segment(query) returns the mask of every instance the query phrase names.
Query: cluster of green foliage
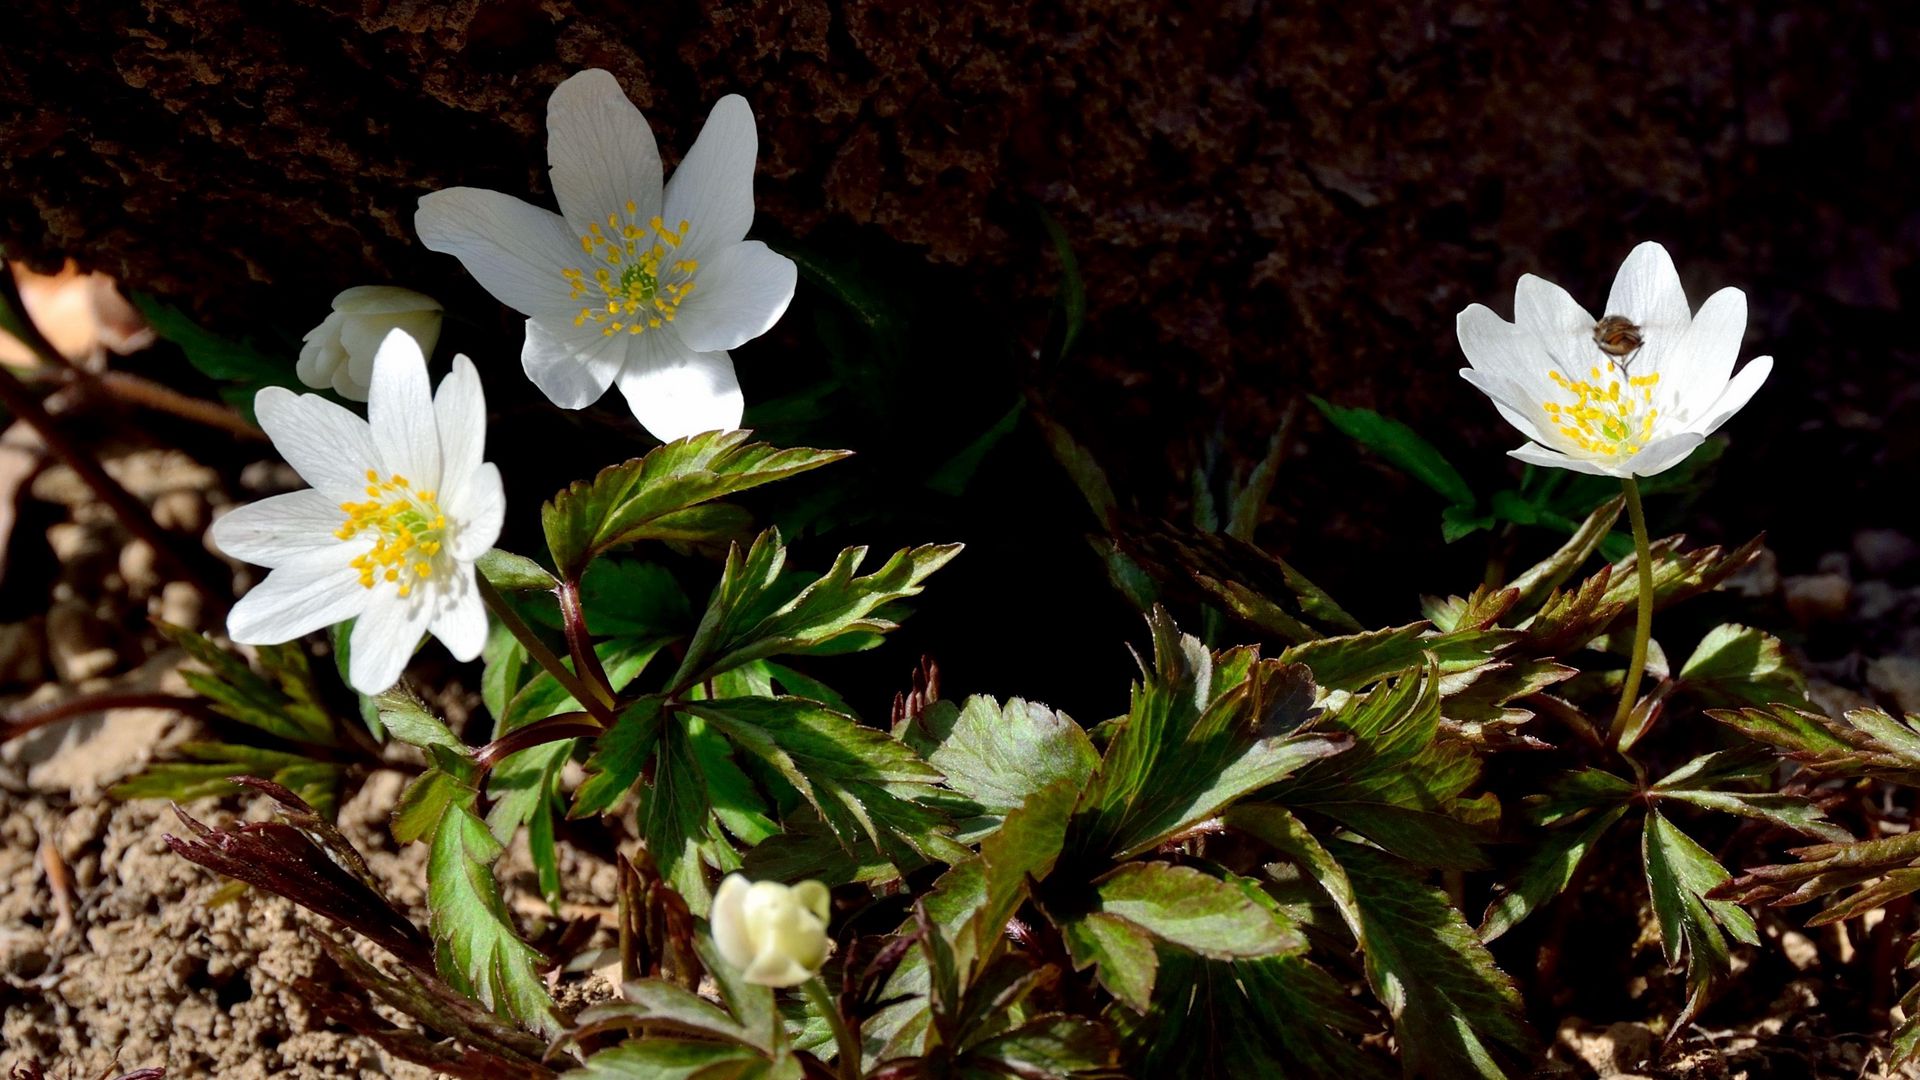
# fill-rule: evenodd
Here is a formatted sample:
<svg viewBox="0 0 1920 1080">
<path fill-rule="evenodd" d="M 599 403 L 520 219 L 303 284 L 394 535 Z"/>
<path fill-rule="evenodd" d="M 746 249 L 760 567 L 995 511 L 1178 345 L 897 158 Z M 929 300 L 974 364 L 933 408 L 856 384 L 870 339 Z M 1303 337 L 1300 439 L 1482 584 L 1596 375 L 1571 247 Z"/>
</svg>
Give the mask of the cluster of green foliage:
<svg viewBox="0 0 1920 1080">
<path fill-rule="evenodd" d="M 1759 941 L 1744 903 L 1787 903 L 1843 893 L 1821 918 L 1846 918 L 1920 887 L 1906 837 L 1853 842 L 1802 789 L 1780 790 L 1783 759 L 1825 776 L 1920 779 L 1920 734 L 1878 713 L 1836 724 L 1803 712 L 1804 689 L 1766 633 L 1732 623 L 1711 629 L 1678 666 L 1656 658 L 1651 688 L 1622 729 L 1607 726 L 1636 595 L 1632 564 L 1601 556 L 1622 504 L 1602 501 L 1553 553 L 1501 585 L 1426 600 L 1423 620 L 1369 630 L 1298 571 L 1249 541 L 1271 468 L 1227 484 L 1228 514 L 1127 532 L 1114 513 L 1094 541 L 1122 592 L 1140 604 L 1149 642 L 1125 713 L 1087 724 L 1023 699 L 944 700 L 925 681 L 882 723 L 860 715 L 827 684 L 833 655 L 878 646 L 958 546 L 907 547 L 872 568 L 854 547 L 817 572 L 791 567 L 780 531 L 756 529 L 733 495 L 836 462 L 838 452 L 775 448 L 738 431 L 679 440 L 561 491 L 544 507 L 545 559 L 495 552 L 481 566 L 501 605 L 482 680 L 489 742 L 472 747 L 404 687 L 367 703 L 329 697 L 296 647 L 259 651 L 256 670 L 195 635 L 173 632 L 206 668 L 193 685 L 256 739 L 201 743 L 123 788 L 123 794 L 199 798 L 235 772 L 273 779 L 325 815 L 390 741 L 418 747 L 427 761 L 392 819 L 394 837 L 430 848 L 424 946 L 394 974 L 342 957 L 345 975 L 413 1020 L 404 1028 L 331 997 L 328 1015 L 459 1076 L 547 1075 L 546 1040 L 575 1056 L 578 1077 L 818 1076 L 835 1053 L 819 1003 L 741 983 L 715 955 L 703 921 L 719 876 L 823 881 L 835 889 L 840 945 L 827 973 L 864 1060 L 832 1066 L 843 1076 L 1504 1076 L 1522 1073 L 1540 1049 L 1519 994 L 1487 945 L 1582 886 L 1581 867 L 1615 835 L 1637 832 L 1648 908 L 1667 965 L 1684 972 L 1683 1025 L 1731 968 L 1735 944 Z M 585 819 L 638 839 L 620 891 L 624 999 L 571 1016 L 550 996 L 546 974 L 566 957 L 560 920 L 529 937 L 504 901 L 494 864 L 523 831 L 543 894 L 559 912 L 565 839 Z M 1655 604 L 1662 609 L 1705 593 L 1750 561 L 1758 546 L 1689 548 L 1676 536 L 1652 545 Z M 1697 838 L 1743 818 L 1820 841 L 1793 864 L 1734 877 Z M 1485 783 L 1489 768 L 1547 757 L 1526 795 L 1501 801 Z M 1111 498 L 1104 476 L 1063 431 L 1049 437 L 1093 497 Z M 353 931 L 352 911 L 381 909 L 294 896 Z M 1697 753 L 1699 715 L 1720 719 L 1723 743 Z M 1188 611 L 1203 633 L 1182 633 L 1172 611 Z"/>
</svg>

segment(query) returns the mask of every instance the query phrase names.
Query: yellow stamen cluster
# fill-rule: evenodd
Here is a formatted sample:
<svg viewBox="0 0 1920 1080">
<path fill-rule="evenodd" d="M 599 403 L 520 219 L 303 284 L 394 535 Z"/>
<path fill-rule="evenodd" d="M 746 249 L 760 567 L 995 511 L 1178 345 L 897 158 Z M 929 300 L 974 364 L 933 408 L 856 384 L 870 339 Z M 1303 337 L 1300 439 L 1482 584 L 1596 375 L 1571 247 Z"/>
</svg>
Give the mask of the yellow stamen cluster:
<svg viewBox="0 0 1920 1080">
<path fill-rule="evenodd" d="M 1581 449 L 1598 457 L 1616 458 L 1636 453 L 1650 441 L 1659 410 L 1652 407 L 1652 389 L 1660 379 L 1657 373 L 1632 377 L 1619 370 L 1604 373 L 1597 365 L 1590 372 L 1591 381 L 1573 381 L 1558 371 L 1549 371 L 1549 379 L 1576 398 L 1571 404 L 1543 403 L 1542 407 L 1558 429 Z"/>
<path fill-rule="evenodd" d="M 604 228 L 596 221 L 580 239 L 582 251 L 597 263 L 590 273 L 574 267 L 561 271 L 575 300 L 591 297 L 593 301 L 580 309 L 574 325 L 601 324 L 603 336 L 612 336 L 623 331 L 636 335 L 674 321 L 678 307 L 695 287 L 691 275 L 699 268 L 695 259 L 667 259 L 685 240 L 691 223 L 682 221 L 677 228 L 669 228 L 657 214 L 644 224 L 637 223 L 637 204 L 627 201 L 624 217 L 610 212 Z M 663 267 L 680 278 L 672 281 L 662 281 Z"/>
<path fill-rule="evenodd" d="M 437 504 L 435 491 L 413 489 L 406 478 L 396 474 L 383 481 L 375 470 L 366 471 L 368 502 L 344 502 L 339 507 L 348 517 L 334 535 L 344 542 L 371 530 L 376 540 L 373 549 L 351 561 L 364 588 L 373 589 L 377 580 L 397 584 L 400 597 L 409 597 L 415 584 L 431 578 L 434 558 L 440 553 L 448 523 Z"/>
</svg>

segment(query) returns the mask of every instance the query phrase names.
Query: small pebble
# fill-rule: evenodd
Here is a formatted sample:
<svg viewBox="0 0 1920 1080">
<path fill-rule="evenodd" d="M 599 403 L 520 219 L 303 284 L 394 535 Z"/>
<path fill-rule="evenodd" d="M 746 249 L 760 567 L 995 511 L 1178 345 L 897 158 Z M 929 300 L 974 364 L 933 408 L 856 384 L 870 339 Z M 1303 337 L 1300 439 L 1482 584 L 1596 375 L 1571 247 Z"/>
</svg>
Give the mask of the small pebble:
<svg viewBox="0 0 1920 1080">
<path fill-rule="evenodd" d="M 1920 561 L 1920 544 L 1898 529 L 1864 529 L 1854 535 L 1852 543 L 1853 559 L 1864 575 L 1883 578 L 1891 577 Z"/>
<path fill-rule="evenodd" d="M 1821 573 L 1819 574 L 1787 577 L 1784 582 L 1785 603 L 1792 617 L 1803 626 L 1839 620 L 1847 614 L 1852 586 L 1843 574 Z"/>
<path fill-rule="evenodd" d="M 1889 699 L 1895 708 L 1905 714 L 1920 714 L 1920 660 L 1910 656 L 1896 655 L 1872 660 L 1867 666 L 1867 682 L 1872 689 Z"/>
</svg>

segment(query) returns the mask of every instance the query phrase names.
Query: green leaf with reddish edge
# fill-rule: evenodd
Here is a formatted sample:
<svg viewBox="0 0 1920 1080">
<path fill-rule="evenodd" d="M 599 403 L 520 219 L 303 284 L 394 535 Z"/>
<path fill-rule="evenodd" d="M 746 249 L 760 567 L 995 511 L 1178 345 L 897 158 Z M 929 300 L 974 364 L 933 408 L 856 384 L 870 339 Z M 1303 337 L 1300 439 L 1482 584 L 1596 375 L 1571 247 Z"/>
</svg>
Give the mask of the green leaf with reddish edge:
<svg viewBox="0 0 1920 1080">
<path fill-rule="evenodd" d="M 1192 635 L 1182 635 L 1162 608 L 1148 618 L 1154 639 L 1153 663 L 1134 688 L 1130 711 L 1114 730 L 1101 764 L 1079 803 L 1072 846 L 1086 853 L 1125 858 L 1153 847 L 1217 813 L 1238 799 L 1346 746 L 1341 737 L 1299 730 L 1313 710 L 1314 684 L 1303 666 L 1259 659 L 1253 649 L 1237 649 L 1213 655 Z"/>
<path fill-rule="evenodd" d="M 1070 781 L 1076 791 L 1085 788 L 1099 761 L 1099 755 L 1081 725 L 1045 706 L 1015 698 L 1002 705 L 985 696 L 973 696 L 962 707 L 943 701 L 929 706 L 904 729 L 901 737 L 945 777 L 946 785 L 976 803 L 989 815 L 1004 815 L 1040 789 L 1062 779 Z"/>
<path fill-rule="evenodd" d="M 671 684 L 675 690 L 686 690 L 725 670 L 773 655 L 822 651 L 851 636 L 855 647 L 866 647 L 897 625 L 879 612 L 883 606 L 919 593 L 924 579 L 958 554 L 961 545 L 929 545 L 901 550 L 870 575 L 855 576 L 867 550 L 860 547 L 845 549 L 827 572 L 795 594 L 782 578 L 786 552 L 777 529 L 768 529 L 745 552 L 737 545 L 730 551 L 722 577 Z"/>
<path fill-rule="evenodd" d="M 1288 648 L 1280 657 L 1284 661 L 1304 664 L 1312 671 L 1315 681 L 1324 688 L 1355 690 L 1380 679 L 1424 664 L 1430 656 L 1442 675 L 1454 675 L 1488 664 L 1496 653 L 1521 636 L 1516 630 L 1470 630 L 1435 633 L 1427 623 L 1413 623 L 1405 626 L 1367 631 L 1359 634 L 1322 638 Z"/>
<path fill-rule="evenodd" d="M 1346 1080 L 1389 1080 L 1400 1075 L 1383 1053 L 1362 1048 L 1362 1042 L 1378 1043 L 1383 1035 L 1371 1013 L 1354 1000 L 1346 988 L 1303 956 L 1278 956 L 1222 963 L 1170 950 L 1160 957 L 1156 1014 L 1136 1019 L 1131 1013 L 1114 1009 L 1109 1016 L 1131 1048 L 1132 1075 L 1190 1080 L 1244 1080 L 1255 1077 L 1340 1077 Z"/>
<path fill-rule="evenodd" d="M 1671 824 L 1657 809 L 1648 811 L 1642 841 L 1642 853 L 1650 894 L 1668 967 L 1686 965 L 1688 1001 L 1675 1026 L 1686 1025 L 1704 1003 L 1714 979 L 1731 971 L 1731 956 L 1727 935 L 1754 946 L 1760 942 L 1752 917 L 1736 903 L 1706 899 L 1709 893 L 1732 879 L 1730 874 L 1702 847 Z"/>
<path fill-rule="evenodd" d="M 1561 548 L 1514 579 L 1508 587 L 1515 590 L 1516 596 L 1511 610 L 1516 617 L 1531 613 L 1590 558 L 1610 532 L 1624 505 L 1624 496 L 1617 496 L 1596 508 Z"/>
<path fill-rule="evenodd" d="M 1274 912 L 1247 894 L 1258 886 L 1217 878 L 1194 868 L 1159 862 L 1131 862 L 1122 865 L 1095 885 L 1101 912 L 1123 918 L 1169 944 L 1215 959 L 1241 959 L 1302 951 L 1306 940 Z"/>
<path fill-rule="evenodd" d="M 1771 787 L 1779 767 L 1777 757 L 1758 746 L 1710 753 L 1693 759 L 1653 785 L 1650 792 L 1658 798 L 1765 821 L 1828 841 L 1850 841 L 1851 834 L 1825 820 L 1823 812 L 1807 798 L 1755 788 Z"/>
<path fill-rule="evenodd" d="M 1736 624 L 1723 624 L 1708 632 L 1679 671 L 1680 688 L 1712 706 L 1805 706 L 1807 702 L 1805 680 L 1785 659 L 1779 639 L 1756 629 Z"/>
<path fill-rule="evenodd" d="M 432 844 L 428 870 L 429 913 L 437 967 L 442 977 L 498 1014 L 550 1037 L 563 1030 L 537 971 L 545 960 L 520 938 L 503 901 L 492 868 L 503 850 L 482 821 L 464 806 L 455 804 L 443 815 Z"/>
<path fill-rule="evenodd" d="M 1592 817 L 1584 824 L 1549 831 L 1538 849 L 1511 880 L 1500 887 L 1485 913 L 1478 934 L 1482 942 L 1491 942 L 1524 920 L 1565 890 L 1582 864 L 1607 832 L 1626 815 L 1628 807 L 1622 803 Z"/>
<path fill-rule="evenodd" d="M 575 482 L 542 508 L 542 521 L 550 551 L 563 579 L 577 580 L 593 558 L 616 547 L 649 538 L 695 539 L 713 535 L 716 528 L 737 526 L 739 518 L 727 513 L 725 523 L 689 511 L 723 497 L 816 468 L 847 456 L 847 452 L 802 448 L 782 449 L 763 443 L 749 443 L 749 430 L 703 433 L 668 443 L 639 458 L 603 470 L 591 481 Z"/>
<path fill-rule="evenodd" d="M 606 812 L 639 780 L 659 741 L 662 725 L 662 697 L 649 694 L 623 710 L 614 726 L 596 740 L 594 752 L 586 764 L 588 775 L 577 790 L 568 817 L 578 818 Z"/>
<path fill-rule="evenodd" d="M 1422 865 L 1471 870 L 1486 865 L 1480 848 L 1487 805 L 1466 795 L 1480 777 L 1481 761 L 1467 745 L 1446 735 L 1440 727 L 1439 678 L 1432 670 L 1413 669 L 1394 682 L 1384 682 L 1315 719 L 1312 728 L 1326 735 L 1346 734 L 1352 746 L 1340 755 L 1310 764 L 1278 784 L 1264 799 L 1339 822 L 1400 856 Z"/>
<path fill-rule="evenodd" d="M 1116 915 L 1096 912 L 1069 922 L 1059 927 L 1077 971 L 1093 967 L 1100 984 L 1127 1006 L 1142 1014 L 1150 1010 L 1158 965 L 1158 957 L 1152 936 L 1139 926 Z"/>
<path fill-rule="evenodd" d="M 763 1069 L 767 1062 L 760 1051 L 737 1044 L 657 1037 L 631 1041 L 593 1054 L 582 1067 L 563 1074 L 563 1080 L 718 1080 L 722 1078 L 773 1077 Z M 797 1079 L 801 1074 L 796 1061 L 792 1076 Z"/>
<path fill-rule="evenodd" d="M 1412 866 L 1374 848 L 1333 840 L 1327 846 L 1349 874 L 1360 909 L 1364 931 L 1361 941 L 1368 981 L 1392 1018 L 1407 1073 L 1412 1076 L 1476 1077 L 1504 1080 L 1531 1062 L 1536 1040 L 1523 1019 L 1522 1003 L 1513 985 L 1443 893 L 1425 884 Z"/>
</svg>

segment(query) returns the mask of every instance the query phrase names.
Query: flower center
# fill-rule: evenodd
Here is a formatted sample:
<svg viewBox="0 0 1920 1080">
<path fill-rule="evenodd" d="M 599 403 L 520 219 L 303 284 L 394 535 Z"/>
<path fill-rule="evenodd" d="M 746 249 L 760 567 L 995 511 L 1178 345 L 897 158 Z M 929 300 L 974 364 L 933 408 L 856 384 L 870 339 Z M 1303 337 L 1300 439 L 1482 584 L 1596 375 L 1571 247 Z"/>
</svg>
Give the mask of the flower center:
<svg viewBox="0 0 1920 1080">
<path fill-rule="evenodd" d="M 360 585 L 372 590 L 377 580 L 397 583 L 400 597 L 409 597 L 415 584 L 431 578 L 434 561 L 449 530 L 447 520 L 437 504 L 435 491 L 413 489 L 405 477 L 395 474 L 383 481 L 374 469 L 366 470 L 368 502 L 343 502 L 340 507 L 347 519 L 334 535 L 345 542 L 370 531 L 375 541 L 373 548 L 350 563 L 360 574 Z"/>
<path fill-rule="evenodd" d="M 1631 456 L 1650 442 L 1658 410 L 1652 407 L 1652 389 L 1660 379 L 1657 373 L 1632 377 L 1620 365 L 1605 373 L 1598 365 L 1590 370 L 1590 381 L 1574 381 L 1557 371 L 1548 372 L 1550 380 L 1575 398 L 1571 404 L 1544 402 L 1542 408 L 1563 434 L 1588 453 L 1607 458 Z"/>
<path fill-rule="evenodd" d="M 669 229 L 657 214 L 644 224 L 637 223 L 637 204 L 627 201 L 624 216 L 609 213 L 604 229 L 597 221 L 579 238 L 583 252 L 599 264 L 590 273 L 572 267 L 561 271 L 575 300 L 589 298 L 593 301 L 580 309 L 574 325 L 601 324 L 603 337 L 625 332 L 636 335 L 674 321 L 677 309 L 694 287 L 691 276 L 699 266 L 694 259 L 667 259 L 683 242 L 691 223 L 682 220 L 677 229 Z M 663 281 L 663 271 L 678 278 Z"/>
</svg>

